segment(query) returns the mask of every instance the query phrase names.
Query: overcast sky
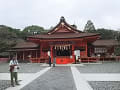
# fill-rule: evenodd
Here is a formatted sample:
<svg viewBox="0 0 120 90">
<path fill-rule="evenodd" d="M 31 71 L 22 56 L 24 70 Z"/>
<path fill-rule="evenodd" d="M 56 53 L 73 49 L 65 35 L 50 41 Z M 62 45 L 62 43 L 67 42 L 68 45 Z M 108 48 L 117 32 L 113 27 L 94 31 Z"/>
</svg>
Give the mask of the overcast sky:
<svg viewBox="0 0 120 90">
<path fill-rule="evenodd" d="M 87 20 L 92 20 L 96 28 L 103 28 L 114 29 L 116 30 L 120 29 L 120 0 L 0 0 L 0 24 L 22 29 L 27 26 L 30 25 L 38 25 L 43 27 L 46 28 L 46 29 L 56 25 L 58 23 L 61 16 L 64 16 L 66 20 L 69 24 L 76 24 L 78 27 L 78 29 L 83 30 Z"/>
</svg>

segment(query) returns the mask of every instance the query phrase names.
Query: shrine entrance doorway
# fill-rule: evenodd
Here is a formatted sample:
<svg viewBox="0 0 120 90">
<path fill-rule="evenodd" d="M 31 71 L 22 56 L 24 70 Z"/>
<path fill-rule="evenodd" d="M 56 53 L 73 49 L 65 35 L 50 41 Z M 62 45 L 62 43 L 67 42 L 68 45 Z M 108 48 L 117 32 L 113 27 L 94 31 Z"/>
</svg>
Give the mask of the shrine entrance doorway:
<svg viewBox="0 0 120 90">
<path fill-rule="evenodd" d="M 53 48 L 53 55 L 56 59 L 56 64 L 66 64 L 74 62 L 74 59 L 72 49 L 73 46 L 70 44 L 66 44 L 62 45 L 63 44 L 59 45 L 55 45 Z"/>
</svg>

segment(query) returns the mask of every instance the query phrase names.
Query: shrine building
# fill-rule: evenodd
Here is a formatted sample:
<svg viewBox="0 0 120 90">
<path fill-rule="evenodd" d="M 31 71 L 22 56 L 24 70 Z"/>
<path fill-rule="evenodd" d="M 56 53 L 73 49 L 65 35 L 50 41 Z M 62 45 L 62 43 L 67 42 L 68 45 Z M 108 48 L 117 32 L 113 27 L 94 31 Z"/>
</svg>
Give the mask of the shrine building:
<svg viewBox="0 0 120 90">
<path fill-rule="evenodd" d="M 98 55 L 106 56 L 107 54 L 111 54 L 110 55 L 114 53 L 114 49 L 115 45 L 118 45 L 115 40 L 97 40 L 100 38 L 100 34 L 96 33 L 89 33 L 83 32 L 77 29 L 78 28 L 74 25 L 71 25 L 67 23 L 64 17 L 61 17 L 59 22 L 53 29 L 48 32 L 43 34 L 35 35 L 27 37 L 27 41 L 23 41 L 19 43 L 9 51 L 11 52 L 15 52 L 18 59 L 19 60 L 30 60 L 30 62 L 37 63 L 48 63 L 49 57 L 50 56 L 53 63 L 54 58 L 56 60 L 56 64 L 63 64 L 76 63 L 78 59 L 81 59 L 81 62 L 88 61 L 86 62 L 93 61 L 98 61 L 98 58 L 94 58 Z"/>
<path fill-rule="evenodd" d="M 31 57 L 31 60 L 34 61 L 34 59 L 38 61 L 39 63 L 41 59 L 45 60 L 46 59 L 47 61 L 48 53 L 49 51 L 51 58 L 52 62 L 55 57 L 57 65 L 58 64 L 65 64 L 77 62 L 75 61 L 75 57 L 76 55 L 82 57 L 82 56 L 86 56 L 86 57 L 91 55 L 93 50 L 92 51 L 91 43 L 92 43 L 98 39 L 99 39 L 100 35 L 95 33 L 85 33 L 77 29 L 75 25 L 71 25 L 67 23 L 64 17 L 61 17 L 60 20 L 60 22 L 51 30 L 45 34 L 36 35 L 32 36 L 29 36 L 27 39 L 28 41 L 33 42 L 39 45 L 39 47 L 36 53 L 37 56 L 34 58 Z"/>
</svg>

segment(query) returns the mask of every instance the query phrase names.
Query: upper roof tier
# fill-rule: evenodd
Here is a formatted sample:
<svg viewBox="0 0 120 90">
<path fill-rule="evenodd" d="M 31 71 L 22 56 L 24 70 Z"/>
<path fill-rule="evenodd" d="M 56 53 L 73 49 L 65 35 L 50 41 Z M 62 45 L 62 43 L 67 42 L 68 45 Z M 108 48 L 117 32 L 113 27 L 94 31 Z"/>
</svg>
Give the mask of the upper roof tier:
<svg viewBox="0 0 120 90">
<path fill-rule="evenodd" d="M 67 23 L 64 17 L 61 17 L 60 20 L 60 22 L 51 30 L 45 34 L 36 35 L 27 37 L 29 38 L 33 38 L 44 39 L 57 39 L 72 38 L 79 38 L 86 37 L 91 36 L 89 37 L 94 36 L 99 36 L 99 34 L 97 33 L 85 33 L 79 30 L 78 31 L 75 25 L 71 25 Z"/>
<path fill-rule="evenodd" d="M 62 33 L 67 33 L 65 32 L 70 33 L 79 33 L 83 31 L 78 30 L 77 29 L 75 26 L 76 25 L 71 25 L 67 23 L 64 17 L 62 16 L 60 19 L 59 23 L 51 30 L 47 33 L 49 34 Z"/>
</svg>

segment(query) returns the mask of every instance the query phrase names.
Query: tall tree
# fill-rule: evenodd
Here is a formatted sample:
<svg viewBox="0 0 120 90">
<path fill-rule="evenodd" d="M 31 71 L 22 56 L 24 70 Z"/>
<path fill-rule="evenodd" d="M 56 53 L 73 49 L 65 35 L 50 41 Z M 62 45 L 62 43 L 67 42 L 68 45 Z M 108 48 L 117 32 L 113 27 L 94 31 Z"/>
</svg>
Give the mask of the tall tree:
<svg viewBox="0 0 120 90">
<path fill-rule="evenodd" d="M 94 33 L 96 31 L 95 28 L 95 27 L 91 20 L 88 20 L 86 26 L 85 24 L 84 32 L 90 32 Z"/>
</svg>

